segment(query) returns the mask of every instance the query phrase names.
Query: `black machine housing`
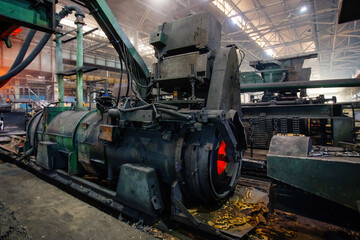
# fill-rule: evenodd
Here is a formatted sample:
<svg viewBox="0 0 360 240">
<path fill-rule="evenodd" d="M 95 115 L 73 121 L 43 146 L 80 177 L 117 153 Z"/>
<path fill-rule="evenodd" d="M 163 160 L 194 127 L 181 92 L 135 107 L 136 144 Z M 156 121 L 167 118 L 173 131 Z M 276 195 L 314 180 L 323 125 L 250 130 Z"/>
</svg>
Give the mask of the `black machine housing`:
<svg viewBox="0 0 360 240">
<path fill-rule="evenodd" d="M 173 212 L 180 211 L 178 206 L 193 204 L 208 206 L 218 203 L 228 197 L 235 186 L 240 176 L 241 161 L 246 145 L 245 131 L 239 117 L 240 103 L 240 95 L 238 77 L 238 61 L 236 46 L 220 48 L 221 24 L 209 13 L 203 13 L 161 25 L 157 33 L 151 36 L 150 43 L 154 46 L 158 61 L 154 66 L 154 71 L 148 85 L 139 84 L 135 79 L 129 83 L 135 85 L 133 91 L 136 96 L 113 96 L 118 100 L 116 105 L 112 105 L 110 100 L 99 96 L 98 109 L 91 111 L 81 109 L 62 107 L 48 107 L 32 119 L 27 128 L 27 149 L 34 152 L 37 157 L 37 164 L 49 170 L 63 169 L 75 175 L 96 174 L 116 183 L 116 199 L 125 205 L 150 215 L 157 215 L 174 205 Z M 114 93 L 121 92 L 114 88 Z"/>
</svg>

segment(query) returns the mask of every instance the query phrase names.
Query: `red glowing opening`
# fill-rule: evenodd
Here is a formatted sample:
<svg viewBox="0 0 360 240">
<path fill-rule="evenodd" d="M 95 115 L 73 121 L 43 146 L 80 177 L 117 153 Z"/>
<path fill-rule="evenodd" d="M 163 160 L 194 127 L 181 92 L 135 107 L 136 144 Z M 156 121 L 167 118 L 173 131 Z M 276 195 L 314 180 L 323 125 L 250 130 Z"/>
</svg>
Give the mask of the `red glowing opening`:
<svg viewBox="0 0 360 240">
<path fill-rule="evenodd" d="M 225 160 L 226 153 L 225 152 L 226 145 L 224 141 L 221 141 L 220 146 L 218 151 L 217 166 L 217 171 L 219 175 L 223 173 L 225 170 L 227 163 Z"/>
<path fill-rule="evenodd" d="M 23 30 L 20 28 L 15 29 L 12 33 L 12 36 L 16 36 Z"/>
</svg>

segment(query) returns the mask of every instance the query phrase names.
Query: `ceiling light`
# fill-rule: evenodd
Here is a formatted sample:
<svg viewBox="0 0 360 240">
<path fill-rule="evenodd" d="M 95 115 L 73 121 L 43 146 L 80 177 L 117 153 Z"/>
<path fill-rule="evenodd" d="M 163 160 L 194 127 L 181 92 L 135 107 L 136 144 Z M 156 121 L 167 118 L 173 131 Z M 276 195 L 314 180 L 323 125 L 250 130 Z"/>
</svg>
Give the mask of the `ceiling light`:
<svg viewBox="0 0 360 240">
<path fill-rule="evenodd" d="M 303 6 L 300 10 L 301 13 L 303 13 L 307 11 L 307 7 L 305 6 Z"/>
<path fill-rule="evenodd" d="M 265 52 L 266 54 L 272 57 L 276 56 L 275 55 L 275 51 L 274 53 L 273 49 L 266 49 Z"/>
</svg>

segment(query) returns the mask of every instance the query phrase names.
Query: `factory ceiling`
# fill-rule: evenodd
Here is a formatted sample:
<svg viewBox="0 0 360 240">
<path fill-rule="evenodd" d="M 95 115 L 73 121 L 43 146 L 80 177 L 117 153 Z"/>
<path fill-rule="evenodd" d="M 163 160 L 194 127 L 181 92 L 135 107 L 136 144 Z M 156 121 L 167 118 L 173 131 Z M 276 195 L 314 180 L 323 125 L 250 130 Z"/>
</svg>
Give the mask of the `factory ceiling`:
<svg viewBox="0 0 360 240">
<path fill-rule="evenodd" d="M 359 74 L 360 64 L 360 21 L 354 21 L 341 24 L 337 24 L 340 11 L 341 1 L 337 0 L 121 0 L 106 0 L 109 6 L 125 31 L 148 65 L 155 61 L 153 49 L 148 43 L 150 34 L 157 30 L 157 25 L 187 16 L 189 14 L 209 11 L 213 13 L 222 24 L 222 42 L 224 46 L 229 44 L 234 43 L 247 54 L 242 69 L 249 70 L 248 62 L 253 60 L 290 57 L 311 53 L 319 53 L 318 58 L 309 60 L 305 64 L 312 66 L 312 79 L 348 78 Z M 88 37 L 89 41 L 86 45 L 85 52 L 108 55 L 116 58 L 116 53 L 99 31 L 98 36 Z M 89 17 L 85 20 L 89 27 L 96 27 L 96 22 Z M 62 0 L 61 4 L 69 4 L 70 0 Z"/>
</svg>

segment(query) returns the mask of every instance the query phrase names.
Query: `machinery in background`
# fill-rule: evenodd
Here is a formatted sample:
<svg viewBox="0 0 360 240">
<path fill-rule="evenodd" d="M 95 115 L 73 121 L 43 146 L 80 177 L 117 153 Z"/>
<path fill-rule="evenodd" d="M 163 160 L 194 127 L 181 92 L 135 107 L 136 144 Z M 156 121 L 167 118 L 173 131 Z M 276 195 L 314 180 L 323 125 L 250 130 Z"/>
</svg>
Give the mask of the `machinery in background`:
<svg viewBox="0 0 360 240">
<path fill-rule="evenodd" d="M 311 54 L 290 58 L 277 59 L 258 61 L 253 61 L 248 64 L 255 69 L 257 69 L 253 72 L 242 72 L 240 75 L 240 83 L 244 84 L 273 83 L 303 81 L 309 81 L 311 73 L 311 68 L 303 68 L 303 64 L 306 59 L 317 58 L 317 54 Z M 280 89 L 276 90 L 264 89 L 264 93 L 262 97 L 261 102 L 278 101 L 288 101 L 295 100 L 299 98 L 306 98 L 306 89 L 288 89 L 284 90 Z M 255 99 L 253 95 L 252 96 L 251 102 L 258 102 L 260 99 Z"/>
<path fill-rule="evenodd" d="M 339 148 L 324 148 L 324 147 L 313 149 L 310 137 L 302 136 L 274 136 L 271 141 L 269 152 L 267 156 L 267 175 L 274 179 L 342 205 L 356 211 L 360 211 L 360 188 L 356 187 L 360 185 L 360 178 L 359 174 L 360 168 L 359 153 L 347 150 L 339 152 Z"/>
<path fill-rule="evenodd" d="M 267 167 L 267 175 L 276 180 L 342 205 L 356 211 L 360 211 L 360 188 L 358 187 L 360 183 L 359 170 L 360 172 L 359 150 L 358 145 L 345 143 L 340 143 L 344 147 L 343 151 L 339 152 L 339 148 L 329 147 L 321 147 L 313 148 L 312 143 L 317 143 L 312 137 L 300 136 L 274 136 L 271 141 L 269 150 L 266 161 Z M 350 128 L 355 130 L 356 141 L 359 133 L 358 118 L 354 117 L 358 114 L 358 110 L 360 106 L 359 102 L 349 102 L 351 103 L 333 104 L 317 104 L 289 105 L 285 110 L 293 109 L 294 113 L 298 109 L 302 109 L 309 117 L 318 116 L 323 113 L 323 118 L 313 119 L 317 122 L 310 122 L 308 128 L 315 127 L 320 127 L 325 124 L 325 127 L 334 123 L 332 139 L 336 144 L 335 139 L 342 140 L 350 139 Z M 281 86 L 274 84 L 266 86 L 274 89 L 318 87 L 359 87 L 359 79 L 344 79 L 342 80 L 314 81 L 306 83 L 284 84 Z M 355 10 L 358 3 L 348 0 L 343 0 L 341 10 L 339 16 L 339 23 L 342 23 L 355 20 L 360 18 L 359 12 Z M 352 113 L 354 121 L 350 120 L 344 116 L 343 110 L 347 110 Z M 243 88 L 254 91 L 257 87 L 261 88 L 265 86 L 252 86 L 248 85 Z M 289 194 L 283 194 L 279 197 L 284 198 L 290 202 L 292 201 L 291 197 L 285 196 Z M 268 105 L 269 109 L 275 105 Z M 310 112 L 305 112 L 306 108 Z M 327 119 L 325 114 L 329 114 Z M 321 132 L 321 128 L 316 130 Z M 325 120 L 324 124 L 320 123 Z"/>
<path fill-rule="evenodd" d="M 31 89 L 27 87 L 23 87 L 19 88 L 20 92 L 18 99 L 16 96 L 15 91 L 13 86 L 7 86 L 0 94 L 0 107 L 1 121 L 0 136 L 21 135 L 25 134 L 27 124 L 34 114 L 42 110 L 44 106 L 49 105 L 45 100 L 41 100 L 39 96 L 34 93 Z"/>
<path fill-rule="evenodd" d="M 258 70 L 254 72 L 245 72 L 240 75 L 241 93 L 263 92 L 262 99 L 257 99 L 250 93 L 250 103 L 242 103 L 242 117 L 248 133 L 248 143 L 255 148 L 267 149 L 273 136 L 279 134 L 290 134 L 310 136 L 314 145 L 332 145 L 337 146 L 339 142 L 353 142 L 354 136 L 353 125 L 354 127 L 354 116 L 350 108 L 350 116 L 348 109 L 345 110 L 349 104 L 337 103 L 335 96 L 327 100 L 322 94 L 315 98 L 308 98 L 306 92 L 306 88 L 327 87 L 355 87 L 360 85 L 360 79 L 349 79 L 314 81 L 309 81 L 311 70 L 310 68 L 302 68 L 305 59 L 313 58 L 318 55 L 313 54 L 293 58 L 276 60 L 250 62 L 250 66 Z"/>
</svg>

